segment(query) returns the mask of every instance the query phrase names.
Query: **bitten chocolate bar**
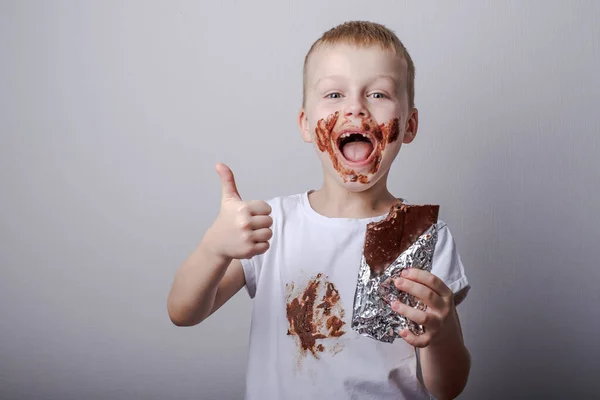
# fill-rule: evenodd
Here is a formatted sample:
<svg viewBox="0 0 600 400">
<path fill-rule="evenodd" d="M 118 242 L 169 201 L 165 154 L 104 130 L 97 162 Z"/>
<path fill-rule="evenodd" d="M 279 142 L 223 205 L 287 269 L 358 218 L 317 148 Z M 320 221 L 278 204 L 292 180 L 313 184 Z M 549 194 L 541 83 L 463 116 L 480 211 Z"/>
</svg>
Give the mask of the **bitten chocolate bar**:
<svg viewBox="0 0 600 400">
<path fill-rule="evenodd" d="M 416 308 L 425 310 L 425 305 L 407 293 L 400 291 L 394 286 L 393 281 L 406 268 L 417 268 L 430 271 L 437 238 L 437 223 L 439 211 L 439 205 L 413 205 L 399 204 L 393 206 L 384 220 L 368 224 L 355 295 L 352 322 L 352 329 L 360 333 L 385 342 L 393 342 L 403 328 L 409 328 L 415 335 L 424 332 L 421 326 L 391 310 L 391 303 L 397 300 Z"/>
</svg>

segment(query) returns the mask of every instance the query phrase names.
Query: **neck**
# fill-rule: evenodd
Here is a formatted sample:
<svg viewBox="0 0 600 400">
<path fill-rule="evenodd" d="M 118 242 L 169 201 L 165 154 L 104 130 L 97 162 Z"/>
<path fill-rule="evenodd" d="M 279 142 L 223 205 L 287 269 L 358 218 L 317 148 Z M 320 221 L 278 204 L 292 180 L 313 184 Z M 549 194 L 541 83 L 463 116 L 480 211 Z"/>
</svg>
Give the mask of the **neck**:
<svg viewBox="0 0 600 400">
<path fill-rule="evenodd" d="M 377 183 L 365 191 L 357 192 L 351 192 L 346 190 L 325 173 L 324 184 L 320 189 L 309 194 L 309 198 L 311 205 L 315 211 L 325 216 L 332 218 L 368 218 L 382 215 L 388 212 L 391 206 L 399 201 L 387 189 L 387 181 L 388 173 L 386 173 Z"/>
</svg>

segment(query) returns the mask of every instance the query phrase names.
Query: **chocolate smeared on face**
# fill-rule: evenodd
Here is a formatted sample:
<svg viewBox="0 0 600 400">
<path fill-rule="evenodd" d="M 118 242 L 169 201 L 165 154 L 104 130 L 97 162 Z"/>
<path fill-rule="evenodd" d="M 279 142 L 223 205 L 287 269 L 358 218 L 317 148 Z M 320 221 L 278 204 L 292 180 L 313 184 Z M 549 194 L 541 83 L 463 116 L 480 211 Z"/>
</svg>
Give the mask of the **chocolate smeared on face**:
<svg viewBox="0 0 600 400">
<path fill-rule="evenodd" d="M 316 140 L 318 148 L 321 152 L 326 152 L 329 154 L 333 167 L 342 177 L 346 182 L 347 177 L 351 177 L 357 175 L 352 171 L 347 169 L 342 166 L 335 151 L 335 144 L 332 138 L 334 128 L 339 117 L 339 112 L 329 115 L 326 119 L 322 119 L 318 121 L 316 129 Z"/>
<path fill-rule="evenodd" d="M 387 123 L 378 125 L 373 118 L 363 120 L 354 132 L 349 120 L 345 118 L 340 121 L 339 128 L 335 129 L 340 119 L 340 113 L 336 112 L 318 121 L 315 129 L 317 146 L 320 151 L 328 153 L 333 167 L 345 182 L 359 182 L 365 184 L 370 182 L 368 174 L 374 174 L 378 172 L 386 145 L 395 142 L 399 136 L 399 118 L 395 118 Z M 352 169 L 345 167 L 341 161 L 351 154 L 365 161 L 370 160 L 371 167 L 367 174 L 357 173 Z M 344 154 L 344 147 L 352 144 L 352 152 Z M 339 135 L 340 130 L 351 131 L 348 135 Z"/>
<path fill-rule="evenodd" d="M 386 144 L 384 140 L 383 131 L 383 126 L 385 125 L 375 125 L 372 132 L 374 136 L 378 143 L 380 143 L 382 147 L 382 151 L 384 149 Z"/>
<path fill-rule="evenodd" d="M 330 115 L 325 119 L 318 120 L 316 131 L 316 138 L 318 147 L 320 151 L 324 152 L 326 151 L 330 153 L 330 156 L 332 151 L 331 136 L 332 132 L 339 117 L 339 112 Z"/>
<path fill-rule="evenodd" d="M 368 224 L 363 253 L 374 275 L 379 275 L 416 241 L 416 239 L 438 221 L 439 205 L 410 205 L 398 204 L 393 206 L 385 220 Z"/>
<path fill-rule="evenodd" d="M 381 128 L 386 130 L 387 143 L 392 143 L 394 142 L 398 139 L 400 130 L 399 129 L 399 118 L 395 118 L 386 126 L 381 126 L 383 127 Z"/>
<path fill-rule="evenodd" d="M 295 297 L 293 284 L 286 285 L 288 291 L 286 312 L 289 325 L 288 334 L 297 336 L 300 350 L 302 356 L 310 352 L 315 358 L 319 359 L 318 353 L 325 351 L 327 343 L 316 343 L 321 340 L 339 337 L 346 333 L 341 328 L 346 324 L 343 320 L 345 314 L 340 301 L 339 293 L 334 284 L 328 281 L 321 273 L 310 280 L 302 292 Z"/>
<path fill-rule="evenodd" d="M 376 125 L 373 131 L 373 135 L 377 140 L 378 146 L 375 150 L 375 156 L 371 170 L 369 172 L 374 175 L 379 169 L 383 155 L 386 145 L 394 142 L 398 139 L 399 135 L 399 118 L 395 118 L 387 124 Z"/>
</svg>

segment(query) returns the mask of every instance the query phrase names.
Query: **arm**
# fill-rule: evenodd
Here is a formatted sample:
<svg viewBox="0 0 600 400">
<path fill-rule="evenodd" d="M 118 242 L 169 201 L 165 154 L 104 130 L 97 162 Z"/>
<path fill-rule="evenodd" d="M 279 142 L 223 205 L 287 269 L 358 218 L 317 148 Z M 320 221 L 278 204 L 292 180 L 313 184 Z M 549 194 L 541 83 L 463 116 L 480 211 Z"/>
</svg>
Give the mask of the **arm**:
<svg viewBox="0 0 600 400">
<path fill-rule="evenodd" d="M 426 347 L 420 350 L 421 362 L 424 383 L 430 393 L 440 400 L 456 398 L 463 390 L 466 385 L 470 369 L 470 355 L 464 344 L 458 315 L 456 315 L 456 327 L 451 335 L 444 340 L 437 343 L 433 343 Z"/>
<path fill-rule="evenodd" d="M 221 208 L 218 216 L 205 235 L 197 249 L 190 255 L 177 272 L 167 302 L 168 315 L 174 324 L 180 326 L 190 326 L 198 324 L 219 308 L 244 286 L 245 280 L 240 259 L 248 259 L 268 251 L 272 230 L 271 206 L 261 201 L 244 202 L 238 193 L 232 172 L 226 165 L 218 164 L 217 170 L 221 178 L 222 189 Z"/>
<path fill-rule="evenodd" d="M 466 385 L 470 369 L 470 356 L 464 344 L 460 322 L 456 311 L 454 294 L 438 277 L 426 271 L 415 269 L 408 269 L 402 272 L 402 278 L 395 282 L 397 287 L 423 301 L 428 306 L 426 311 L 415 309 L 405 304 L 398 302 L 393 303 L 392 308 L 397 312 L 424 327 L 424 334 L 417 336 L 405 328 L 401 333 L 402 337 L 410 344 L 418 348 L 421 359 L 421 364 L 424 383 L 429 392 L 439 400 L 454 399 L 461 393 Z M 460 291 L 457 296 L 461 295 Z"/>
<path fill-rule="evenodd" d="M 170 319 L 176 326 L 192 326 L 200 323 L 223 305 L 244 286 L 245 282 L 242 266 L 239 260 L 220 257 L 209 250 L 206 245 L 201 244 L 182 265 L 176 274 L 167 302 L 167 307 Z"/>
</svg>

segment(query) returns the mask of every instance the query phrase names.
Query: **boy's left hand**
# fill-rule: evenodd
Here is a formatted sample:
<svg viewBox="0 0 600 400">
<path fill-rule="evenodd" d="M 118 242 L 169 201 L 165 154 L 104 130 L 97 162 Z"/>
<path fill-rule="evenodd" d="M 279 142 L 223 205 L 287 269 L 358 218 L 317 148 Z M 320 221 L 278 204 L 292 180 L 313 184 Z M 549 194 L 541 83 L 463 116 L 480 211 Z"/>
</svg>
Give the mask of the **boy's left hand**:
<svg viewBox="0 0 600 400">
<path fill-rule="evenodd" d="M 408 329 L 401 330 L 401 334 L 405 341 L 413 346 L 423 348 L 443 341 L 456 335 L 460 336 L 460 328 L 454 302 L 454 294 L 445 284 L 442 280 L 429 272 L 415 268 L 409 268 L 402 271 L 402 276 L 394 281 L 395 286 L 400 290 L 412 295 L 417 299 L 422 301 L 427 307 L 425 311 L 418 310 L 396 300 L 391 305 L 393 310 L 418 324 L 423 325 L 424 333 L 417 336 Z"/>
</svg>

